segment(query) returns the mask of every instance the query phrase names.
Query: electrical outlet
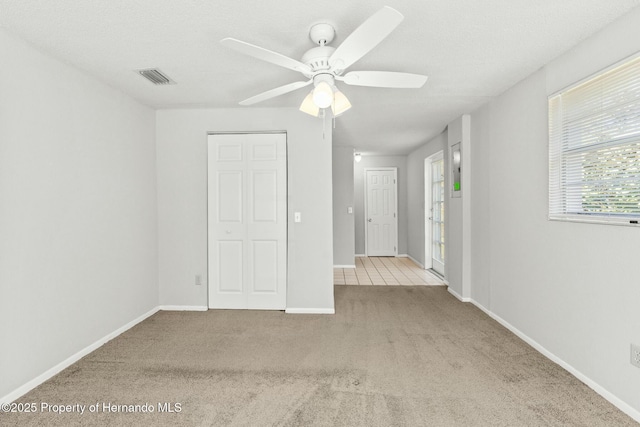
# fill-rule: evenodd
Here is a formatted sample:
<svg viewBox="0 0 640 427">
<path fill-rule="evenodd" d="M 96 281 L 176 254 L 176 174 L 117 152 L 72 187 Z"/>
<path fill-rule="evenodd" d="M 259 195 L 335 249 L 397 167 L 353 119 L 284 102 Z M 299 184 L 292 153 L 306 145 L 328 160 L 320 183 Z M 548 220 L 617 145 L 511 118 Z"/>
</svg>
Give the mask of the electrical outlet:
<svg viewBox="0 0 640 427">
<path fill-rule="evenodd" d="M 201 286 L 202 284 L 202 279 L 201 275 L 196 275 L 195 278 L 195 285 L 197 286 Z"/>
<path fill-rule="evenodd" d="M 631 344 L 631 353 L 630 360 L 631 364 L 639 368 L 640 368 L 640 346 L 638 345 Z"/>
</svg>

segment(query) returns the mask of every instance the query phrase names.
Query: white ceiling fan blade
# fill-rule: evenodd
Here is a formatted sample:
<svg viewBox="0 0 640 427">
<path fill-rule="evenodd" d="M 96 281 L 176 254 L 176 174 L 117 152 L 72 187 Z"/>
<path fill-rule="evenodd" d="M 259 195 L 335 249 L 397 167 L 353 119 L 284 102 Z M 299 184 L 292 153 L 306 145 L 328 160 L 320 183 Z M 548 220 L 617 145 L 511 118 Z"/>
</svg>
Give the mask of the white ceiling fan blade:
<svg viewBox="0 0 640 427">
<path fill-rule="evenodd" d="M 311 84 L 313 80 L 303 81 L 296 82 L 279 87 L 262 93 L 247 99 L 240 102 L 240 105 L 251 105 L 272 98 L 288 93 Z"/>
<path fill-rule="evenodd" d="M 344 70 L 362 57 L 376 46 L 393 31 L 404 18 L 398 11 L 386 6 L 369 18 L 344 40 L 344 41 L 335 51 L 329 59 L 329 64 L 335 70 Z"/>
<path fill-rule="evenodd" d="M 427 76 L 415 74 L 398 72 L 374 71 L 352 71 L 341 77 L 336 77 L 337 80 L 340 80 L 349 85 L 388 88 L 419 88 L 423 86 L 427 80 Z"/>
<path fill-rule="evenodd" d="M 303 73 L 311 74 L 312 72 L 308 66 L 298 61 L 283 55 L 255 45 L 231 38 L 226 38 L 220 41 L 225 46 L 235 50 L 246 55 L 251 56 L 276 65 Z"/>
</svg>

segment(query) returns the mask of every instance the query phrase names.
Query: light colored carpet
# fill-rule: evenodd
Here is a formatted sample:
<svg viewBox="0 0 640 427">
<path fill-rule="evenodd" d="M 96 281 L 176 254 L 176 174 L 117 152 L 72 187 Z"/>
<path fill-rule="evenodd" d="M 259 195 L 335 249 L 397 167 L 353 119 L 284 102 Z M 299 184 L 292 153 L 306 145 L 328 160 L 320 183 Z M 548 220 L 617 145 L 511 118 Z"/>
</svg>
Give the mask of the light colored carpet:
<svg viewBox="0 0 640 427">
<path fill-rule="evenodd" d="M 0 425 L 120 425 L 357 426 L 569 426 L 614 426 L 637 425 L 633 420 L 473 306 L 456 301 L 443 287 L 400 287 L 336 286 L 336 315 L 287 315 L 281 312 L 251 311 L 161 312 L 139 324 L 21 398 L 19 402 L 87 405 L 84 415 L 44 413 L 0 415 Z M 104 413 L 103 403 L 121 405 L 150 403 L 156 410 L 152 413 Z M 181 403 L 181 412 L 159 413 L 157 403 Z M 89 405 L 100 403 L 99 413 L 88 413 Z"/>
</svg>

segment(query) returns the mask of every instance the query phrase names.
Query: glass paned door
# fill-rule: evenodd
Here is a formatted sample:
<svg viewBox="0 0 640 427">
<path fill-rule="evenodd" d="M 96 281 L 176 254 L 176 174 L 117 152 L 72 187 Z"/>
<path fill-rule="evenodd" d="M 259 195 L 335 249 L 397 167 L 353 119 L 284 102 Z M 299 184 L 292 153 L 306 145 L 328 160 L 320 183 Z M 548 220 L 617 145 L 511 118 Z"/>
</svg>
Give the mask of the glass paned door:
<svg viewBox="0 0 640 427">
<path fill-rule="evenodd" d="M 444 160 L 441 158 L 432 162 L 431 193 L 432 198 L 431 203 L 432 251 L 432 269 L 444 276 L 445 252 L 445 233 L 444 196 L 445 192 L 444 173 Z"/>
</svg>

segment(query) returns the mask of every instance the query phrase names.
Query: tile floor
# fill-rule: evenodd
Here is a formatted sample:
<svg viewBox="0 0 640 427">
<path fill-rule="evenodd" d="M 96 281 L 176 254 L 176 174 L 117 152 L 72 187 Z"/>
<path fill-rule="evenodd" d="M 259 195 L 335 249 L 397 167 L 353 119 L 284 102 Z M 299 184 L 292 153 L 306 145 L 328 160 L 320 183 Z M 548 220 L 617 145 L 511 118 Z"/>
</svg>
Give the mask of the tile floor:
<svg viewBox="0 0 640 427">
<path fill-rule="evenodd" d="M 356 268 L 334 268 L 334 285 L 370 285 L 389 286 L 444 285 L 443 280 L 428 271 L 421 268 L 408 258 L 382 257 L 356 257 Z"/>
</svg>

